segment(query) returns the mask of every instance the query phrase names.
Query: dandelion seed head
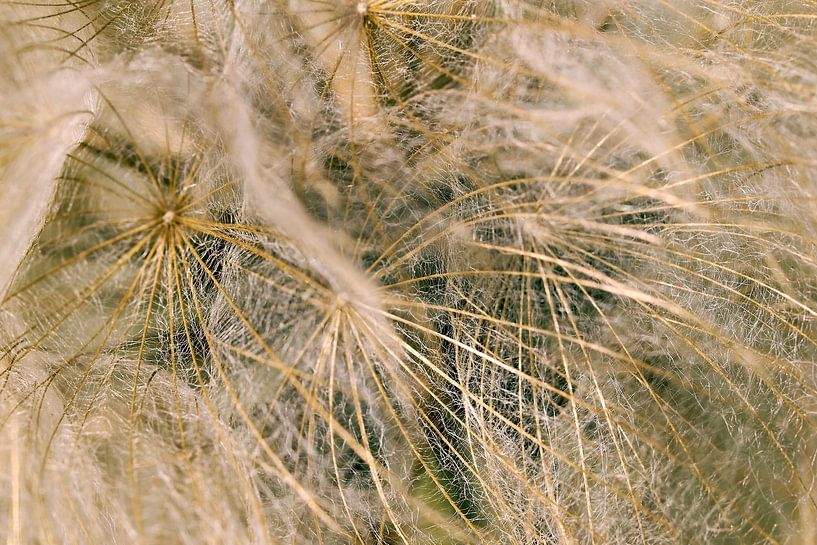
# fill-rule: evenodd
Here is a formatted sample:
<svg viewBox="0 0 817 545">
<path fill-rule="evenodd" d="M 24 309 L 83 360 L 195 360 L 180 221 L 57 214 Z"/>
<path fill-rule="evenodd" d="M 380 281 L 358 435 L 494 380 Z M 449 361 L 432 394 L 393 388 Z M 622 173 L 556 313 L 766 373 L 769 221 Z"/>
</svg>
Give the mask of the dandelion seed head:
<svg viewBox="0 0 817 545">
<path fill-rule="evenodd" d="M 551 1 L 510 0 L 203 2 L 108 1 L 67 10 L 50 2 L 0 4 L 0 67 L 11 76 L 0 84 L 0 192 L 4 222 L 0 343 L 0 469 L 0 533 L 9 528 L 14 542 L 253 543 L 637 544 L 814 543 L 817 382 L 815 199 L 817 168 L 808 158 L 816 143 L 814 6 L 797 0 Z"/>
</svg>

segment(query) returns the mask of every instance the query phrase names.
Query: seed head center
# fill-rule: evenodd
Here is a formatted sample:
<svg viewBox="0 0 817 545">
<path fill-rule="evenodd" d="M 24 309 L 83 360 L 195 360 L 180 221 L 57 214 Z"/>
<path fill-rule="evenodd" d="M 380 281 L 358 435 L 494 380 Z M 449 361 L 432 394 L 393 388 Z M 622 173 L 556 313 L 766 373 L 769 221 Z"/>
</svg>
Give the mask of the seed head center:
<svg viewBox="0 0 817 545">
<path fill-rule="evenodd" d="M 162 217 L 162 221 L 164 225 L 169 225 L 175 221 L 176 215 L 174 211 L 173 210 L 169 210 L 165 212 L 165 213 Z"/>
</svg>

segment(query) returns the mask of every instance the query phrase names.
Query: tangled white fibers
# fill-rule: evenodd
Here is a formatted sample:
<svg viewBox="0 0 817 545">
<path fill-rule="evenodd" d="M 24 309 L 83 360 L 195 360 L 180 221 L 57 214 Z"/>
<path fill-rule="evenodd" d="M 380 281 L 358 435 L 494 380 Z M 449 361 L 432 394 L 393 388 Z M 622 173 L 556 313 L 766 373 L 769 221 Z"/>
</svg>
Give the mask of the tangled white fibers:
<svg viewBox="0 0 817 545">
<path fill-rule="evenodd" d="M 817 1 L 804 0 L 0 0 L 0 542 L 7 545 L 116 544 L 584 545 L 743 544 L 812 545 L 817 539 Z"/>
</svg>

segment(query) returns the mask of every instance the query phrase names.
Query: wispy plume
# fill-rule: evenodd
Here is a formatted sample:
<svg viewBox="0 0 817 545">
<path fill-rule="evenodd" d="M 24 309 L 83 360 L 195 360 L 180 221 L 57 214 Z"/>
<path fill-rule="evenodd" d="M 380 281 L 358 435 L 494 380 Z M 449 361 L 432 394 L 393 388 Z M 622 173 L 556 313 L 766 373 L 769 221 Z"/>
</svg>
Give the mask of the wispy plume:
<svg viewBox="0 0 817 545">
<path fill-rule="evenodd" d="M 815 191 L 817 8 L 809 1 L 280 0 L 16 2 L 0 0 L 0 5 L 0 225 L 0 533 L 6 543 L 507 544 L 809 544 L 817 540 L 817 435 Z"/>
</svg>

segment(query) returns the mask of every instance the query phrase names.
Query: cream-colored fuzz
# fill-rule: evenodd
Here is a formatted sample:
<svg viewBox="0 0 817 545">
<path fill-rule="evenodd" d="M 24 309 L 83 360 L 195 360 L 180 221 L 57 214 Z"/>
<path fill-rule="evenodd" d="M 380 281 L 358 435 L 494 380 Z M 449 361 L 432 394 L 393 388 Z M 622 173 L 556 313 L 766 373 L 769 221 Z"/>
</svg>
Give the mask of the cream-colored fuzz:
<svg viewBox="0 0 817 545">
<path fill-rule="evenodd" d="M 333 98 L 351 130 L 357 130 L 361 123 L 365 127 L 378 112 L 376 96 L 364 25 L 368 10 L 367 1 L 344 0 L 331 8 L 326 10 L 326 4 L 312 0 L 288 0 L 288 6 L 303 37 L 315 52 L 318 60 L 329 81 Z"/>
<path fill-rule="evenodd" d="M 817 262 L 814 202 L 817 197 L 816 7 L 808 1 L 470 0 L 237 1 L 0 4 L 0 115 L 0 540 L 8 544 L 74 543 L 421 544 L 809 544 L 817 541 L 816 450 Z"/>
</svg>

